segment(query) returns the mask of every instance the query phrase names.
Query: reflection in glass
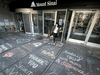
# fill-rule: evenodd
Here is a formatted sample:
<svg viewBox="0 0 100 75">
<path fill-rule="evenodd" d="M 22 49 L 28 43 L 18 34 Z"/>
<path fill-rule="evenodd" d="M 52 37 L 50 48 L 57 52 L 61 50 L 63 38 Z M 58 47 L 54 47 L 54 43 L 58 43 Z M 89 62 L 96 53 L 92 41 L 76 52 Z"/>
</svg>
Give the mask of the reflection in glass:
<svg viewBox="0 0 100 75">
<path fill-rule="evenodd" d="M 99 17 L 98 17 L 94 27 L 92 31 L 91 35 L 88 42 L 97 43 L 95 44 L 100 44 L 100 14 Z"/>
<path fill-rule="evenodd" d="M 30 14 L 23 14 L 24 25 L 25 27 L 25 32 L 31 32 L 30 26 L 29 15 Z"/>
<path fill-rule="evenodd" d="M 67 10 L 67 13 L 65 15 L 66 20 L 65 18 L 65 24 L 63 28 L 64 28 L 63 31 L 62 36 L 62 40 L 60 41 L 64 42 L 65 42 L 65 41 L 67 37 L 69 27 L 70 23 L 69 25 L 71 19 L 72 11 L 71 10 Z"/>
<path fill-rule="evenodd" d="M 78 12 L 76 12 L 75 15 L 72 28 L 71 34 L 70 38 L 84 41 L 86 37 L 91 24 L 92 20 L 94 16 L 94 13 L 90 12 L 92 13 Z"/>
<path fill-rule="evenodd" d="M 42 10 L 38 10 L 38 20 L 39 32 L 41 34 L 43 34 L 43 31 L 42 20 L 43 22 L 42 17 Z"/>
<path fill-rule="evenodd" d="M 54 25 L 54 21 L 55 13 L 44 13 L 44 33 L 47 34 L 48 34 L 48 31 L 51 30 Z"/>
<path fill-rule="evenodd" d="M 58 37 L 61 38 L 63 30 L 64 22 L 65 16 L 65 12 L 67 11 L 57 11 L 57 21 L 59 25 L 59 33 Z"/>
<path fill-rule="evenodd" d="M 37 21 L 37 14 L 32 14 L 32 21 L 33 25 L 34 33 L 38 33 L 39 31 Z"/>
</svg>

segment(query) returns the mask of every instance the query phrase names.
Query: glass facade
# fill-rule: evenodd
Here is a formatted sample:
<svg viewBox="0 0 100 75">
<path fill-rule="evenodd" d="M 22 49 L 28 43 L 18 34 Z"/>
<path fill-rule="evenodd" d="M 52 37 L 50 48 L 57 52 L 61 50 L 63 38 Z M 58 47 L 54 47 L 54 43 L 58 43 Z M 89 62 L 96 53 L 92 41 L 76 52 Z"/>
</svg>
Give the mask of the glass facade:
<svg viewBox="0 0 100 75">
<path fill-rule="evenodd" d="M 63 29 L 64 24 L 65 16 L 66 11 L 57 11 L 57 20 L 56 20 L 58 23 L 60 28 L 59 29 L 59 36 L 58 36 L 61 40 Z"/>
<path fill-rule="evenodd" d="M 37 14 L 32 14 L 32 20 L 34 33 L 39 33 L 39 29 L 37 19 Z"/>
<path fill-rule="evenodd" d="M 25 32 L 30 32 L 31 34 L 31 29 L 30 25 L 29 14 L 23 14 L 24 26 L 25 26 L 24 29 L 25 27 Z"/>
<path fill-rule="evenodd" d="M 51 30 L 54 25 L 55 13 L 44 13 L 44 34 L 48 34 L 48 31 Z"/>
<path fill-rule="evenodd" d="M 59 29 L 59 35 L 57 35 L 58 40 L 60 38 L 61 41 L 66 41 L 66 37 L 67 39 L 67 41 L 72 41 L 73 43 L 73 41 L 86 44 L 88 45 L 88 43 L 91 44 L 89 43 L 94 44 L 92 43 L 100 45 L 100 12 L 98 15 L 97 10 L 95 11 L 87 10 L 89 11 L 84 10 L 86 11 L 79 11 L 79 10 L 77 11 L 73 9 L 74 10 L 67 9 L 65 10 L 49 10 L 51 11 L 47 10 L 49 11 L 45 10 L 46 11 L 42 10 L 38 10 L 37 13 L 35 13 L 31 14 L 32 20 L 33 26 L 34 24 L 33 29 L 34 33 L 43 34 L 41 35 L 45 34 L 49 34 L 50 33 L 52 28 L 54 25 L 54 23 L 58 22 L 60 29 L 59 27 L 60 31 Z M 25 28 L 26 32 L 31 32 L 31 30 L 32 30 L 30 26 L 31 26 L 30 22 L 31 22 L 29 18 L 29 14 L 23 14 L 23 19 L 25 24 Z M 98 17 L 94 15 L 96 15 L 96 14 L 97 12 Z M 93 27 L 93 31 L 92 28 L 90 27 Z M 92 30 L 92 32 L 90 31 Z M 94 21 L 95 20 L 97 21 Z M 82 42 L 79 42 L 80 41 Z"/>
<path fill-rule="evenodd" d="M 95 13 L 91 12 L 75 12 L 75 14 L 72 27 L 70 38 L 73 39 L 84 41 L 85 41 L 85 39 L 87 35 L 89 29 L 91 25 L 91 23 Z"/>
<path fill-rule="evenodd" d="M 43 21 L 42 10 L 39 10 L 38 13 L 38 24 L 39 30 L 39 34 L 43 34 L 43 23 L 42 25 Z"/>
<path fill-rule="evenodd" d="M 95 24 L 90 37 L 88 42 L 99 44 L 100 44 L 100 15 L 99 13 Z"/>
</svg>

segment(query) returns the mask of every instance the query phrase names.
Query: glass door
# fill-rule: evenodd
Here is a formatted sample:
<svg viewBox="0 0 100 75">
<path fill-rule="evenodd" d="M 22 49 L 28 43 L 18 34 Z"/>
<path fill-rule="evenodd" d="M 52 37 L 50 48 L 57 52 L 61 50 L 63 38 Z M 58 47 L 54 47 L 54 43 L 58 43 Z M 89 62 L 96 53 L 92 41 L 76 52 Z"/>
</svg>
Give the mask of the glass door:
<svg viewBox="0 0 100 75">
<path fill-rule="evenodd" d="M 31 16 L 27 13 L 23 13 L 23 17 L 24 25 L 25 33 L 30 34 L 31 34 L 30 22 L 30 18 L 29 17 Z"/>
<path fill-rule="evenodd" d="M 72 13 L 72 11 L 66 9 L 66 12 L 64 20 L 63 32 L 62 35 L 61 42 L 65 42 L 67 37 L 69 25 Z"/>
<path fill-rule="evenodd" d="M 38 21 L 38 17 L 37 14 L 32 14 L 32 23 L 33 31 L 34 35 L 35 33 L 39 33 Z"/>
<path fill-rule="evenodd" d="M 44 11 L 44 35 L 49 36 L 51 35 L 49 35 L 51 31 L 51 30 L 54 25 L 55 19 L 55 11 L 49 11 L 51 12 L 47 11 Z"/>
<path fill-rule="evenodd" d="M 16 22 L 17 26 L 16 26 L 18 31 L 20 31 L 20 21 L 23 21 L 22 13 L 16 13 Z M 23 28 L 23 30 L 24 30 L 24 29 Z"/>
<path fill-rule="evenodd" d="M 94 17 L 95 12 L 91 11 L 76 11 L 72 14 L 75 14 L 73 16 L 73 20 L 70 25 L 71 28 L 70 33 L 69 41 L 77 42 L 80 43 L 84 43 L 85 39 L 87 36 L 87 34 L 89 30 Z"/>
<path fill-rule="evenodd" d="M 91 27 L 89 31 L 91 33 L 88 33 L 89 37 L 90 38 L 85 39 L 88 41 L 87 44 L 87 45 L 96 47 L 100 48 L 100 12 L 98 11 L 96 11 L 96 13 Z"/>
<path fill-rule="evenodd" d="M 57 40 L 61 40 L 63 31 L 64 30 L 65 22 L 65 18 L 66 10 L 61 10 L 63 11 L 57 10 L 57 17 L 56 22 L 58 22 L 59 28 L 59 34 L 57 36 Z"/>
</svg>

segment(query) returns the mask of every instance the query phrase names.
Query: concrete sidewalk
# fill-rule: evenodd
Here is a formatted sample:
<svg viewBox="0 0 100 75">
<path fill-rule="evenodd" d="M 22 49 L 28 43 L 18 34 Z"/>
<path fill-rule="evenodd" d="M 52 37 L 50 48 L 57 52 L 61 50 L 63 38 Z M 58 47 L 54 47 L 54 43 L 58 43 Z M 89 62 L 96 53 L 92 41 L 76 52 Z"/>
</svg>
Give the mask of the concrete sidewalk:
<svg viewBox="0 0 100 75">
<path fill-rule="evenodd" d="M 43 38 L 40 36 L 34 36 L 27 34 L 16 32 L 0 32 L 0 75 L 100 75 L 100 49 L 96 48 L 89 47 L 82 45 L 74 43 L 66 42 L 68 43 L 62 43 L 59 41 L 56 42 L 56 45 L 52 45 L 52 41 L 47 38 Z"/>
</svg>

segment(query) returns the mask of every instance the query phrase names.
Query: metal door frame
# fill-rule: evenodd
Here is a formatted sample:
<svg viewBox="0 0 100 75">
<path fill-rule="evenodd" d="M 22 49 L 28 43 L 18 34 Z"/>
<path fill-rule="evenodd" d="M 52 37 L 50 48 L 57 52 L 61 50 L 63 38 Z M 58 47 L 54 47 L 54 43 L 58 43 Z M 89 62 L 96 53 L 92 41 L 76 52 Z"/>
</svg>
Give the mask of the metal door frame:
<svg viewBox="0 0 100 75">
<path fill-rule="evenodd" d="M 71 33 L 72 26 L 75 14 L 75 12 L 77 11 L 73 10 L 70 23 L 68 34 L 66 41 L 75 42 L 76 43 L 80 43 L 85 45 L 92 46 L 100 48 L 100 44 L 99 44 L 88 42 L 91 35 L 93 29 L 95 25 L 99 12 L 99 10 L 96 10 L 93 20 L 89 29 L 86 37 L 84 41 L 79 40 L 75 39 L 71 39 L 69 38 Z"/>
<path fill-rule="evenodd" d="M 39 29 L 38 29 L 38 33 L 36 33 L 34 32 L 34 28 L 32 27 L 32 14 L 36 14 L 37 15 L 37 25 L 38 25 L 38 13 L 31 13 L 31 28 L 32 28 L 32 34 L 39 34 Z M 39 28 L 39 27 L 38 28 Z"/>
<path fill-rule="evenodd" d="M 31 34 L 32 30 L 31 29 L 31 24 L 30 20 L 31 22 L 31 17 L 29 12 L 22 12 L 22 15 L 24 24 L 25 24 L 24 15 L 23 17 L 24 14 L 28 14 L 29 16 L 29 20 L 30 24 L 29 22 L 30 28 L 30 32 L 26 32 L 25 25 L 24 25 L 25 33 L 27 34 Z"/>
<path fill-rule="evenodd" d="M 63 31 L 61 37 L 61 43 L 63 39 L 63 34 L 65 25 L 67 12 L 68 9 L 59 9 L 55 12 L 60 11 L 65 11 L 64 23 L 63 27 Z M 57 17 L 56 18 L 57 20 Z"/>
<path fill-rule="evenodd" d="M 56 21 L 56 18 L 57 14 L 56 10 L 43 10 L 42 14 L 43 16 L 43 35 L 47 37 L 48 34 L 45 34 L 44 31 L 44 13 L 54 13 L 55 14 L 54 23 L 55 25 Z"/>
</svg>

